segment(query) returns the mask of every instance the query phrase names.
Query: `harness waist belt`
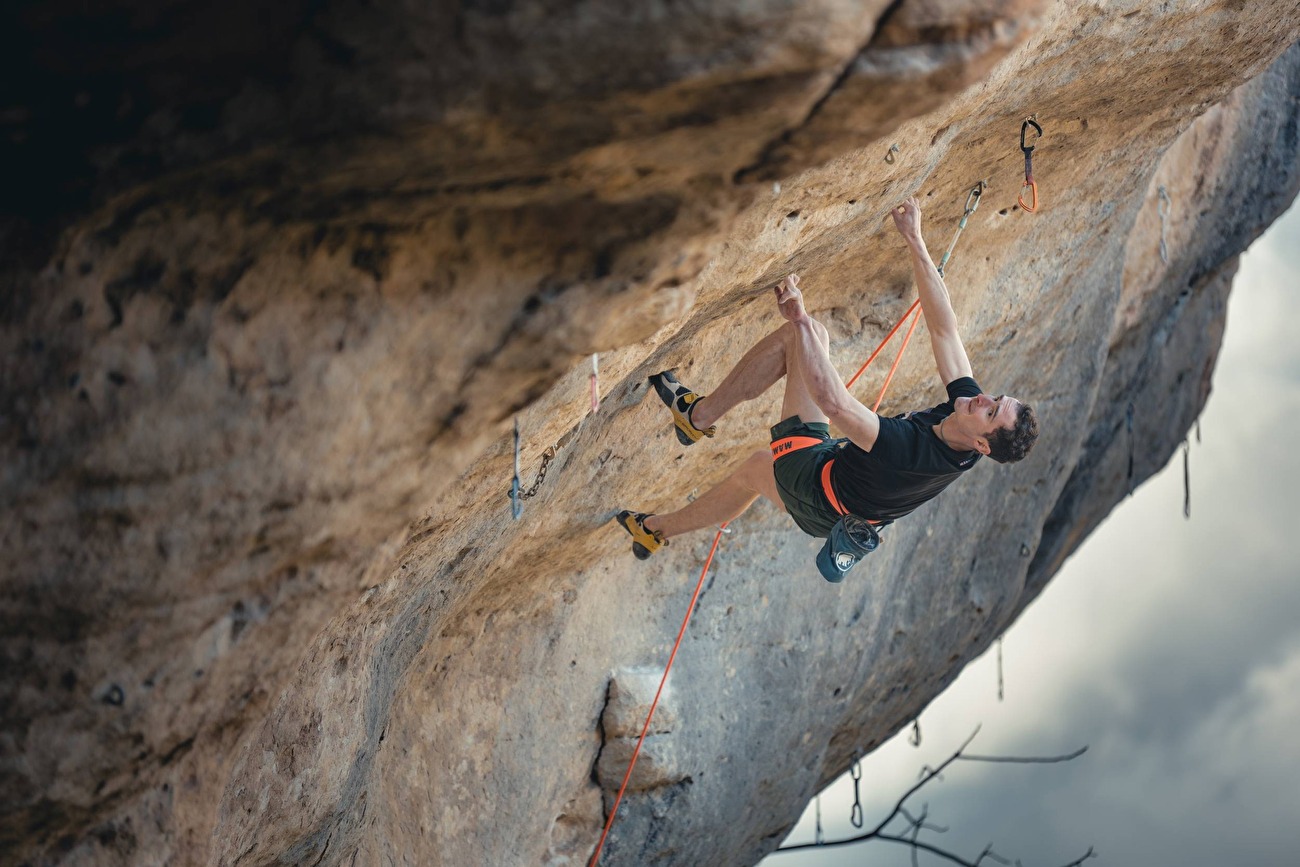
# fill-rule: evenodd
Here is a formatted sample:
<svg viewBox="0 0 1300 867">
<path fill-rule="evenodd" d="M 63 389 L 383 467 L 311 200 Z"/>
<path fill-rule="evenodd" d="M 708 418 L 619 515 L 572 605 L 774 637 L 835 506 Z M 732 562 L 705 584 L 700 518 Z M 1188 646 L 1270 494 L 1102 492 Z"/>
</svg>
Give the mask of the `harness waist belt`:
<svg viewBox="0 0 1300 867">
<path fill-rule="evenodd" d="M 805 448 L 823 444 L 828 441 L 820 438 L 804 436 L 789 436 L 771 443 L 771 449 L 774 460 L 775 459 Z"/>
<path fill-rule="evenodd" d="M 823 444 L 828 441 L 816 437 L 798 436 L 789 436 L 776 441 L 770 445 L 774 460 L 783 456 L 805 448 Z M 824 495 L 833 509 L 841 516 L 849 514 L 848 510 L 844 508 L 836 496 L 831 481 L 831 472 L 835 459 L 831 458 L 822 468 L 820 478 Z M 882 522 L 867 519 L 870 524 L 878 524 Z"/>
</svg>

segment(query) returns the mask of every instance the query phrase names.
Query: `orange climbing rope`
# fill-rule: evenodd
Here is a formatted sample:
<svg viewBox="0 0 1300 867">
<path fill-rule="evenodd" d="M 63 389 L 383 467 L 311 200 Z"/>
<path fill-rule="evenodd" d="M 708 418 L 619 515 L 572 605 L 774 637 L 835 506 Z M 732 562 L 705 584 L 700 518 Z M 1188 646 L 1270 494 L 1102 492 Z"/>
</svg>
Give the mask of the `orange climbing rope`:
<svg viewBox="0 0 1300 867">
<path fill-rule="evenodd" d="M 920 319 L 919 299 L 914 302 L 890 331 L 859 370 L 846 384 L 846 388 L 851 388 L 860 376 L 875 359 L 906 321 L 911 317 L 911 323 L 905 335 L 897 355 L 888 373 L 875 403 L 872 408 L 873 413 L 878 411 L 885 394 L 900 363 L 904 352 Z"/>
<path fill-rule="evenodd" d="M 718 547 L 727 524 L 725 521 L 719 528 L 701 573 L 669 658 L 660 684 L 653 700 L 644 725 L 624 776 L 617 796 L 606 822 L 602 835 L 589 863 L 589 867 L 594 867 L 598 862 L 600 854 L 621 802 L 649 728 L 654 713 L 702 588 L 704 580 Z"/>
</svg>

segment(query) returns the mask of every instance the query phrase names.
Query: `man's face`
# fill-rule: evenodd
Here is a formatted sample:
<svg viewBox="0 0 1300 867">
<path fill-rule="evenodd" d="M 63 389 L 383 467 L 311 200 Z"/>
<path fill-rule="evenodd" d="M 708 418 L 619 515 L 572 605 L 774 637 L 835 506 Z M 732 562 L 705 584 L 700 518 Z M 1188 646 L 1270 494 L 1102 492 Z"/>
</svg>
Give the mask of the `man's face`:
<svg viewBox="0 0 1300 867">
<path fill-rule="evenodd" d="M 993 397 L 986 394 L 981 394 L 975 397 L 958 397 L 954 403 L 953 419 L 964 433 L 985 440 L 1000 428 L 1013 429 L 1022 403 L 1007 395 Z M 980 451 L 987 454 L 981 447 Z"/>
</svg>

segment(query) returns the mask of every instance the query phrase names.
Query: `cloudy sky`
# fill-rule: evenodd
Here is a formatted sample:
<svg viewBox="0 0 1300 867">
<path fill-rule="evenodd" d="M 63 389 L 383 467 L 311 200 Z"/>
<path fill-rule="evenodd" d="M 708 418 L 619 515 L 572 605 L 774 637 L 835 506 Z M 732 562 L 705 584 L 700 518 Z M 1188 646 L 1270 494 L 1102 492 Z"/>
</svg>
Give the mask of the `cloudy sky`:
<svg viewBox="0 0 1300 867">
<path fill-rule="evenodd" d="M 1008 633 L 1004 643 L 1005 701 L 997 701 L 996 649 L 979 659 L 921 716 L 922 745 L 914 749 L 904 733 L 863 761 L 862 787 L 867 829 L 883 818 L 925 765 L 945 760 L 981 722 L 973 753 L 1051 756 L 1089 745 L 1086 755 L 1065 765 L 957 764 L 908 803 L 929 803 L 931 819 L 951 830 L 921 837 L 973 861 L 989 842 L 1000 855 L 1029 867 L 1060 867 L 1094 846 L 1101 858 L 1087 863 L 1150 867 L 1279 867 L 1300 864 L 1300 471 L 1296 441 L 1300 419 L 1300 241 L 1300 208 L 1293 208 L 1247 251 L 1230 300 L 1225 344 L 1201 425 L 1202 441 L 1191 445 L 1192 519 L 1183 519 L 1183 451 L 1111 514 Z M 870 842 L 818 852 L 770 856 L 763 867 L 910 866 L 910 849 L 892 843 Z M 820 798 L 827 840 L 851 836 L 852 782 L 845 776 Z M 813 839 L 812 805 L 787 842 Z M 922 854 L 920 864 L 951 863 Z"/>
</svg>

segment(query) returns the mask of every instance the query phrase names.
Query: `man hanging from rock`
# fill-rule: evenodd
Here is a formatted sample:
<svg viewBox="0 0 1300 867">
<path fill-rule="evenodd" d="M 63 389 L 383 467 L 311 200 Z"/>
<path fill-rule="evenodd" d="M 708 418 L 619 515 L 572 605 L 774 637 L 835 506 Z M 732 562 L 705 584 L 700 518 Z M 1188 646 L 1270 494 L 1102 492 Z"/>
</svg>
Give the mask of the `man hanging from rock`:
<svg viewBox="0 0 1300 867">
<path fill-rule="evenodd" d="M 622 510 L 616 519 L 632 537 L 634 556 L 644 560 L 675 536 L 735 519 L 761 495 L 784 507 L 804 532 L 827 540 L 816 561 L 826 580 L 838 583 L 859 559 L 879 544 L 878 530 L 937 495 L 986 455 L 1003 464 L 1023 459 L 1036 441 L 1039 423 L 1031 407 L 1007 395 L 990 397 L 975 382 L 948 293 L 921 237 L 921 211 L 914 197 L 891 211 L 895 227 L 906 241 L 940 377 L 946 386 L 949 400 L 936 406 L 890 418 L 881 418 L 850 394 L 830 361 L 828 330 L 805 311 L 798 276 L 791 273 L 774 288 L 784 325 L 754 345 L 708 397 L 689 390 L 668 370 L 649 378 L 657 393 L 671 411 L 679 440 L 686 446 L 715 434 L 717 422 L 735 405 L 758 397 L 784 376 L 786 381 L 781 422 L 771 429 L 771 449 L 755 452 L 720 484 L 680 510 L 659 515 Z M 829 435 L 830 422 L 848 436 L 837 440 Z"/>
</svg>

